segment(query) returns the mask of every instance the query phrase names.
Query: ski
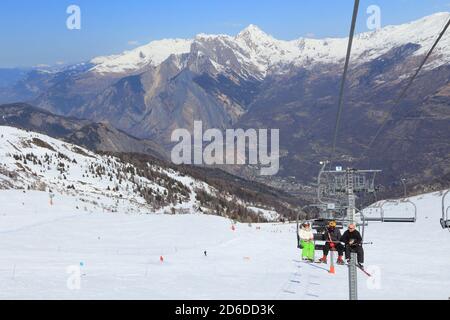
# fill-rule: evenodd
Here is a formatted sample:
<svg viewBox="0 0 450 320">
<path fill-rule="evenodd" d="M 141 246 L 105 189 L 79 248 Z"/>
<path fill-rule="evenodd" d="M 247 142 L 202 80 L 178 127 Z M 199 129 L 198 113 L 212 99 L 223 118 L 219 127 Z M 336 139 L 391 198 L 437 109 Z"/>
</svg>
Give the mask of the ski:
<svg viewBox="0 0 450 320">
<path fill-rule="evenodd" d="M 315 260 L 314 263 L 321 264 L 327 264 L 327 262 L 324 262 L 320 260 Z"/>
<path fill-rule="evenodd" d="M 371 277 L 371 274 L 367 272 L 364 268 L 357 265 L 358 270 L 359 269 L 369 277 Z"/>
<path fill-rule="evenodd" d="M 371 277 L 373 276 L 369 273 L 363 268 L 358 265 L 356 265 L 356 267 L 369 277 Z M 347 263 L 345 265 L 349 266 L 351 265 Z"/>
</svg>

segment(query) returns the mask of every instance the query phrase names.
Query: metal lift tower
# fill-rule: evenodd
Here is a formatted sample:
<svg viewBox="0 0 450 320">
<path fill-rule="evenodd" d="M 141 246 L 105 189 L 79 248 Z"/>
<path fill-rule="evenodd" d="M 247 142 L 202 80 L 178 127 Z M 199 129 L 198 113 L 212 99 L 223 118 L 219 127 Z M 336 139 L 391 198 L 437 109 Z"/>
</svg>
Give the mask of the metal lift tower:
<svg viewBox="0 0 450 320">
<path fill-rule="evenodd" d="M 349 224 L 357 224 L 356 217 L 355 192 L 373 192 L 374 188 L 373 181 L 375 179 L 368 179 L 369 174 L 370 175 L 374 176 L 382 170 L 359 170 L 351 168 L 348 168 L 344 170 L 340 167 L 338 167 L 334 170 L 324 170 L 325 165 L 329 162 L 323 162 L 324 166 L 320 175 L 324 175 L 328 176 L 326 190 L 332 190 L 332 194 L 336 195 L 340 194 L 346 196 L 347 204 L 345 221 Z M 357 291 L 357 260 L 356 253 L 351 253 L 349 267 L 349 300 L 357 300 L 358 296 Z M 319 181 L 319 189 L 320 187 L 320 179 Z"/>
</svg>

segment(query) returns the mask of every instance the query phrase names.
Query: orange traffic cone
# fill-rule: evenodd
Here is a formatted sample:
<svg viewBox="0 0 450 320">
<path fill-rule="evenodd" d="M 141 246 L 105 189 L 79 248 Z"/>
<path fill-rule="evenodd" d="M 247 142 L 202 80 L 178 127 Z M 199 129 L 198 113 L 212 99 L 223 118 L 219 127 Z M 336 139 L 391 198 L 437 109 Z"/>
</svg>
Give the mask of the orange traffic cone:
<svg viewBox="0 0 450 320">
<path fill-rule="evenodd" d="M 330 268 L 329 271 L 330 274 L 335 274 L 334 259 L 334 250 L 331 250 Z"/>
<path fill-rule="evenodd" d="M 335 274 L 335 268 L 333 264 L 331 264 L 330 267 L 329 273 L 334 274 Z"/>
</svg>

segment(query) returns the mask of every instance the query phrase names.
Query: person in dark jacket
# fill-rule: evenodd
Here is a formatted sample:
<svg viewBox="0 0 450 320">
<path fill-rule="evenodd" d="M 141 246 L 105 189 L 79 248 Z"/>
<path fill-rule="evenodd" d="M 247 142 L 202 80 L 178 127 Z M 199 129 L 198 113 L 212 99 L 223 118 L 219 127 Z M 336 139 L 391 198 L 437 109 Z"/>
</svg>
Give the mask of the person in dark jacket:
<svg viewBox="0 0 450 320">
<path fill-rule="evenodd" d="M 319 261 L 323 263 L 327 263 L 327 256 L 330 250 L 338 251 L 338 255 L 337 264 L 344 264 L 343 258 L 344 251 L 344 247 L 340 242 L 341 234 L 338 228 L 336 228 L 336 221 L 331 221 L 328 225 L 327 229 L 324 234 L 325 240 L 326 242 L 323 248 L 323 257 Z"/>
<path fill-rule="evenodd" d="M 345 245 L 345 257 L 349 263 L 350 255 L 353 252 L 357 253 L 357 259 L 358 263 L 362 268 L 364 261 L 364 251 L 362 245 L 362 239 L 361 235 L 357 229 L 355 224 L 349 224 L 347 232 L 346 230 L 340 239 L 341 243 L 342 241 Z"/>
</svg>

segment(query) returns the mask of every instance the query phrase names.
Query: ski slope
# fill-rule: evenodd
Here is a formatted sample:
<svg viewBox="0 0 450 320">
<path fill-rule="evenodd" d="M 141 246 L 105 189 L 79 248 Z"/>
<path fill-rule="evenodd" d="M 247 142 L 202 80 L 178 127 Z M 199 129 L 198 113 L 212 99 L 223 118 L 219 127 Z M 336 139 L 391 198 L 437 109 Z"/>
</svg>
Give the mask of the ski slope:
<svg viewBox="0 0 450 320">
<path fill-rule="evenodd" d="M 336 275 L 329 274 L 324 264 L 308 264 L 300 261 L 300 252 L 296 247 L 295 224 L 237 224 L 233 232 L 229 219 L 200 214 L 176 215 L 127 213 L 125 209 L 116 213 L 108 213 L 94 203 L 82 203 L 77 197 L 56 193 L 51 206 L 47 193 L 38 191 L 0 190 L 0 269 L 0 299 L 279 299 L 348 299 L 347 266 L 336 266 Z M 359 272 L 359 299 L 448 299 L 450 295 L 450 276 L 448 269 L 450 262 L 450 233 L 440 228 L 440 193 L 435 193 L 412 198 L 418 208 L 418 220 L 416 224 L 371 223 L 366 229 L 366 240 L 374 244 L 365 246 L 366 267 L 374 276 L 370 278 Z M 68 266 L 80 266 L 81 280 L 79 289 L 72 290 L 66 285 L 72 274 L 66 273 Z"/>
</svg>

